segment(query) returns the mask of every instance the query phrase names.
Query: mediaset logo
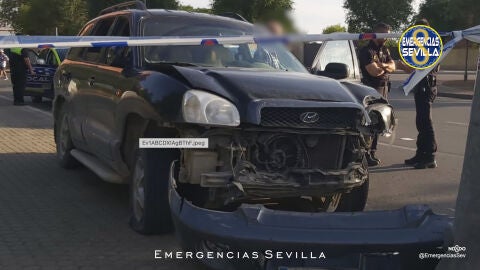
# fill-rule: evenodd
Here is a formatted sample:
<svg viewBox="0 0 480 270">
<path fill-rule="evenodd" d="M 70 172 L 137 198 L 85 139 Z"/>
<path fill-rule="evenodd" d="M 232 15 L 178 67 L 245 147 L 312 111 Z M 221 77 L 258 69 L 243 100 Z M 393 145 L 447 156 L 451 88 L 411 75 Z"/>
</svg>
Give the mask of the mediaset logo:
<svg viewBox="0 0 480 270">
<path fill-rule="evenodd" d="M 440 35 L 431 27 L 424 25 L 417 25 L 407 29 L 401 36 L 399 40 L 399 52 L 402 59 L 408 66 L 417 69 L 425 69 L 437 64 L 442 54 L 443 48 L 443 43 Z"/>
</svg>

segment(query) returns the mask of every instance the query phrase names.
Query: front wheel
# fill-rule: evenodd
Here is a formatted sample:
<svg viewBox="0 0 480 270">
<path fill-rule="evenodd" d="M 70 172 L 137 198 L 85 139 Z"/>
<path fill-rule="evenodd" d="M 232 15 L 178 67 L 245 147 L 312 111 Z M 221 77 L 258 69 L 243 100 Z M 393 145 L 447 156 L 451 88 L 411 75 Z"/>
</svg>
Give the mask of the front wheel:
<svg viewBox="0 0 480 270">
<path fill-rule="evenodd" d="M 162 149 L 137 149 L 134 158 L 130 189 L 131 193 L 131 214 L 130 224 L 133 229 L 142 234 L 154 234 L 171 232 L 173 228 L 168 200 L 168 185 L 170 165 L 175 158 L 171 151 Z"/>
<path fill-rule="evenodd" d="M 362 185 L 357 187 L 353 189 L 348 193 L 342 194 L 342 197 L 336 209 L 336 212 L 350 212 L 363 211 L 365 208 L 367 202 L 369 190 L 369 181 L 368 166 L 365 156 L 362 162 L 363 169 L 366 174 L 366 179 Z"/>
</svg>

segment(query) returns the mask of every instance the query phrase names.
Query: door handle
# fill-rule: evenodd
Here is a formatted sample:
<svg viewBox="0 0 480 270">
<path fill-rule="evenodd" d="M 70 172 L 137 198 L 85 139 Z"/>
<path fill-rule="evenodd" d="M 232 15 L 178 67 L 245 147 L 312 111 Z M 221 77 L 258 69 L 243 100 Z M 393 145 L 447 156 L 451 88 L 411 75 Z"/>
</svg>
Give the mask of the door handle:
<svg viewBox="0 0 480 270">
<path fill-rule="evenodd" d="M 95 77 L 93 76 L 89 78 L 88 83 L 90 87 L 93 87 L 95 82 Z"/>
</svg>

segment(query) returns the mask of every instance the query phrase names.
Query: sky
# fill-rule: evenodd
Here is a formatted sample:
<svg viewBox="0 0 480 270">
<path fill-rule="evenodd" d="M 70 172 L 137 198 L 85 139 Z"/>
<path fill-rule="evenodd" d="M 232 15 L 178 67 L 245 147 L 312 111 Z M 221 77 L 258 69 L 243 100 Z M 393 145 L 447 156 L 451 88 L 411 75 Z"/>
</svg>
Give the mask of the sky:
<svg viewBox="0 0 480 270">
<path fill-rule="evenodd" d="M 294 5 L 293 18 L 299 30 L 310 34 L 317 34 L 322 33 L 323 29 L 329 25 L 340 24 L 346 26 L 345 19 L 345 11 L 343 8 L 343 0 L 295 0 Z M 185 5 L 190 5 L 194 7 L 209 8 L 211 0 L 180 0 L 181 3 Z M 413 5 L 416 11 L 421 0 L 415 0 Z"/>
</svg>

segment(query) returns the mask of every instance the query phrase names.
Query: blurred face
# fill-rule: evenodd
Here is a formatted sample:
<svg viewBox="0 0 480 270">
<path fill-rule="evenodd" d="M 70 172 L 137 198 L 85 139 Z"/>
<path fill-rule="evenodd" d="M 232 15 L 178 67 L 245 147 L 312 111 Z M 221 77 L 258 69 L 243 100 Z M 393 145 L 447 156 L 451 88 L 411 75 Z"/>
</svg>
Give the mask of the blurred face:
<svg viewBox="0 0 480 270">
<path fill-rule="evenodd" d="M 274 35 L 283 35 L 284 33 L 284 31 L 282 25 L 278 22 L 272 21 L 266 24 L 266 26 L 267 30 Z"/>
<path fill-rule="evenodd" d="M 379 46 L 383 46 L 385 43 L 387 39 L 383 39 L 385 38 L 381 39 L 375 39 L 374 42 Z M 383 28 L 380 28 L 375 30 L 375 33 L 389 33 L 391 32 L 387 29 Z"/>
</svg>

